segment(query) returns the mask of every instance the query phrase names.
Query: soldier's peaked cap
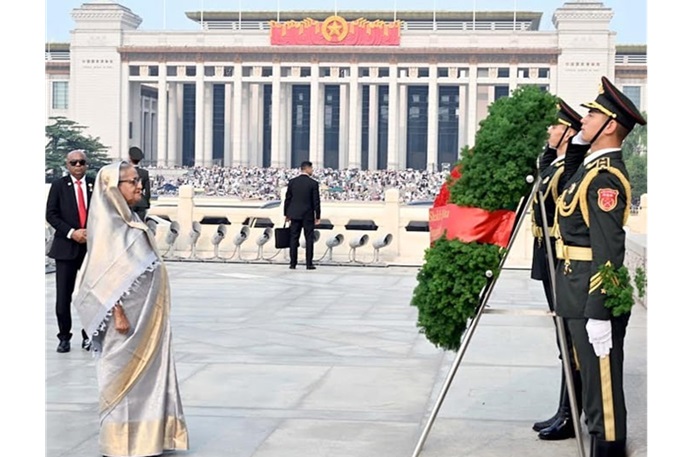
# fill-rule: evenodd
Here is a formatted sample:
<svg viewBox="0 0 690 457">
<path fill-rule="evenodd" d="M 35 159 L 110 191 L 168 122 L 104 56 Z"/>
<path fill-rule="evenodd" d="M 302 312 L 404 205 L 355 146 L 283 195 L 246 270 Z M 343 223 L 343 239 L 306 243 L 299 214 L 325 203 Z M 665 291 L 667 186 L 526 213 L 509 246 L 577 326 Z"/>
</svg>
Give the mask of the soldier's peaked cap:
<svg viewBox="0 0 690 457">
<path fill-rule="evenodd" d="M 141 149 L 135 146 L 136 147 L 131 147 L 129 150 L 129 157 L 133 160 L 142 160 L 144 156 L 144 155 Z"/>
<path fill-rule="evenodd" d="M 580 115 L 571 107 L 561 99 L 559 97 L 557 106 L 558 108 L 558 112 L 557 114 L 558 122 L 567 126 L 574 129 L 574 130 L 579 131 L 582 126 L 581 122 L 582 116 Z"/>
<path fill-rule="evenodd" d="M 592 109 L 596 109 L 614 119 L 629 130 L 632 130 L 635 124 L 646 125 L 647 122 L 631 100 L 613 85 L 606 77 L 602 77 L 599 94 L 593 102 L 582 104 L 582 106 Z"/>
</svg>

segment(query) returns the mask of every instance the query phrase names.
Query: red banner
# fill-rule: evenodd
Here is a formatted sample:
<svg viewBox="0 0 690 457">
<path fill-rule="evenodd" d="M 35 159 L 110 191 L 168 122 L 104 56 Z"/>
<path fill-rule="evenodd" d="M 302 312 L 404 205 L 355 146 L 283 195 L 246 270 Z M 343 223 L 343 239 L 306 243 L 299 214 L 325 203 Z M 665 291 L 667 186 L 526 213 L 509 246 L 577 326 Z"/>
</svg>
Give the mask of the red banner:
<svg viewBox="0 0 690 457">
<path fill-rule="evenodd" d="M 514 211 L 507 210 L 489 211 L 480 208 L 462 207 L 452 204 L 445 205 L 429 209 L 429 226 L 431 243 L 445 234 L 447 239 L 457 239 L 464 242 L 477 242 L 497 245 L 506 248 L 509 242 L 516 215 Z"/>
<path fill-rule="evenodd" d="M 318 21 L 308 18 L 301 21 L 292 21 L 282 22 L 270 21 L 272 45 L 332 45 L 355 46 L 400 46 L 400 29 L 401 21 L 385 22 L 380 20 L 370 21 L 362 18 L 349 22 L 337 15 L 333 15 L 322 21 Z"/>
</svg>

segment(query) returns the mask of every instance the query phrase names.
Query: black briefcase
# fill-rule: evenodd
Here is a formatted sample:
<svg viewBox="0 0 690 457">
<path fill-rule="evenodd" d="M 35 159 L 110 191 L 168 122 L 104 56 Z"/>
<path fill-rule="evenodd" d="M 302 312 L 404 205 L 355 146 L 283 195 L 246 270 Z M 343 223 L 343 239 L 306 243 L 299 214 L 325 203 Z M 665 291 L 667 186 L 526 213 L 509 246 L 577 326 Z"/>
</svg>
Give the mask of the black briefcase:
<svg viewBox="0 0 690 457">
<path fill-rule="evenodd" d="M 274 231 L 275 245 L 276 249 L 290 248 L 290 228 L 285 226 L 285 225 L 281 228 L 276 228 Z"/>
</svg>

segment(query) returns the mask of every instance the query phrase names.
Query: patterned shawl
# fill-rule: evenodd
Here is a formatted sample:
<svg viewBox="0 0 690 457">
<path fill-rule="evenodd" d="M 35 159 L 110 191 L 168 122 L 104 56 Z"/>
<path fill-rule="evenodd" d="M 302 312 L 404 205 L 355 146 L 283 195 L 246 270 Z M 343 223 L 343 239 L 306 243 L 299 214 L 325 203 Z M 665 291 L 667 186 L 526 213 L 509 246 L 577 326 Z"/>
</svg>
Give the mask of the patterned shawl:
<svg viewBox="0 0 690 457">
<path fill-rule="evenodd" d="M 89 209 L 89 222 L 87 230 L 87 254 L 78 275 L 73 299 L 73 303 L 83 326 L 89 335 L 96 335 L 104 320 L 111 313 L 111 309 L 122 296 L 130 290 L 139 276 L 156 261 L 160 259 L 155 242 L 144 223 L 133 217 L 133 213 L 118 188 L 121 161 L 117 161 L 102 168 L 97 175 Z"/>
</svg>

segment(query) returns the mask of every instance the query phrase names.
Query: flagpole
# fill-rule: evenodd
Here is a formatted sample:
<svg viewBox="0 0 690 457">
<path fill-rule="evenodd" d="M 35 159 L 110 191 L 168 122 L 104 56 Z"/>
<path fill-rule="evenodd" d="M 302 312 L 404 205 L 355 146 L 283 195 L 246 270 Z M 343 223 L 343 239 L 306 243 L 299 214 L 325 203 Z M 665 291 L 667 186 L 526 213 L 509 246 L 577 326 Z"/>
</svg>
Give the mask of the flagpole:
<svg viewBox="0 0 690 457">
<path fill-rule="evenodd" d="M 204 25 L 204 0 L 201 0 L 201 6 L 200 21 L 201 27 L 203 31 Z"/>
<path fill-rule="evenodd" d="M 240 0 L 238 0 L 238 27 L 240 31 L 242 28 L 242 1 Z"/>
<path fill-rule="evenodd" d="M 280 22 L 280 0 L 277 0 L 277 22 Z"/>
<path fill-rule="evenodd" d="M 472 30 L 475 31 L 476 29 L 476 0 L 473 0 L 472 22 Z"/>
<path fill-rule="evenodd" d="M 393 19 L 394 23 L 397 19 L 397 0 L 394 0 L 394 4 Z"/>
<path fill-rule="evenodd" d="M 514 5 L 513 24 L 513 30 L 516 31 L 516 24 L 517 6 L 517 0 L 514 0 Z"/>
<path fill-rule="evenodd" d="M 436 0 L 434 0 L 433 3 L 433 30 L 436 31 Z"/>
</svg>

